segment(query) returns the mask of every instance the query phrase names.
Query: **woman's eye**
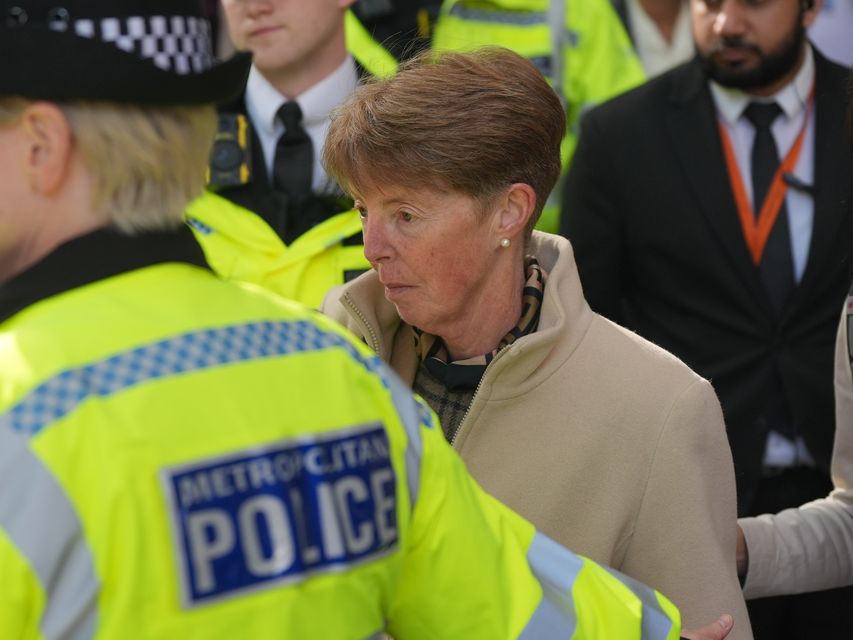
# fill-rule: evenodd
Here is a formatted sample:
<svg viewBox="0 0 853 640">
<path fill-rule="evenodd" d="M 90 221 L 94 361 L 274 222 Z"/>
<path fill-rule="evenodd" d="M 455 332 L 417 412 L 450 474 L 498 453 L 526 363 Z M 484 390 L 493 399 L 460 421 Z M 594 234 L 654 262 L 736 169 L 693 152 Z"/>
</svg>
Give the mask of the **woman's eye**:
<svg viewBox="0 0 853 640">
<path fill-rule="evenodd" d="M 410 222 L 415 219 L 414 218 L 413 214 L 407 211 L 401 211 L 400 214 L 401 219 L 405 222 Z"/>
</svg>

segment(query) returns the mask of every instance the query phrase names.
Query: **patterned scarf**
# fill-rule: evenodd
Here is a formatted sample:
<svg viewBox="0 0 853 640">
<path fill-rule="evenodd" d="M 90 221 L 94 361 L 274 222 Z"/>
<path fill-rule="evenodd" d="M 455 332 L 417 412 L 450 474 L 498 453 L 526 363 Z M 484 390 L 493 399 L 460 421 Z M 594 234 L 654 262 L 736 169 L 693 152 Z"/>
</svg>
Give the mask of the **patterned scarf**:
<svg viewBox="0 0 853 640">
<path fill-rule="evenodd" d="M 547 274 L 540 266 L 534 256 L 525 256 L 525 270 L 526 280 L 522 293 L 522 307 L 520 319 L 516 326 L 504 336 L 495 349 L 488 353 L 458 361 L 448 362 L 449 355 L 443 339 L 424 332 L 414 326 L 416 352 L 427 369 L 434 377 L 443 382 L 447 390 L 460 391 L 475 389 L 489 363 L 502 348 L 513 343 L 521 337 L 533 333 L 537 329 Z"/>
</svg>

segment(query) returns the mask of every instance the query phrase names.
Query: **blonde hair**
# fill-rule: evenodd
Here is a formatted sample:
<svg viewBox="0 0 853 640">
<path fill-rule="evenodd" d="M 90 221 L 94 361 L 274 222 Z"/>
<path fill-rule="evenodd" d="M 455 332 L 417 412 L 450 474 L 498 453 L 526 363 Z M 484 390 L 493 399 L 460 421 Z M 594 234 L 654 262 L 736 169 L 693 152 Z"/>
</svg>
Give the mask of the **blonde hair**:
<svg viewBox="0 0 853 640">
<path fill-rule="evenodd" d="M 508 49 L 489 47 L 471 53 L 425 52 L 404 64 L 398 73 L 390 78 L 371 81 L 357 89 L 349 101 L 335 112 L 328 134 L 323 157 L 327 172 L 353 195 L 383 184 L 403 184 L 416 188 L 449 188 L 476 199 L 486 208 L 492 197 L 511 183 L 528 183 L 534 190 L 538 200 L 527 230 L 531 231 L 560 173 L 560 146 L 566 124 L 565 112 L 556 94 L 533 64 Z"/>
<path fill-rule="evenodd" d="M 216 116 L 213 106 L 148 106 L 82 101 L 59 104 L 73 132 L 75 146 L 91 176 L 93 190 L 91 206 L 112 225 L 126 233 L 175 227 L 182 221 L 186 205 L 203 191 L 206 168 L 216 129 Z M 24 98 L 0 98 L 0 125 L 16 121 L 31 102 Z"/>
</svg>

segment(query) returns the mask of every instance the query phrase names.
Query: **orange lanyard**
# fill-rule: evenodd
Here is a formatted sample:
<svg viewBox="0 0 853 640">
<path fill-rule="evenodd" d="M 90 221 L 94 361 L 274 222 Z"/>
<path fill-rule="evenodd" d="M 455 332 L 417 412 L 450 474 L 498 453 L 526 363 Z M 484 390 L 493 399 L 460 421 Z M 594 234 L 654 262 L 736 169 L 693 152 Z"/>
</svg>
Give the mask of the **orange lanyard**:
<svg viewBox="0 0 853 640">
<path fill-rule="evenodd" d="M 802 127 L 794 143 L 776 171 L 757 218 L 754 216 L 738 166 L 730 138 L 723 123 L 718 122 L 728 174 L 738 211 L 744 237 L 755 265 L 759 264 L 769 236 L 781 210 L 787 191 L 788 186 L 784 179 L 784 174 L 792 172 L 795 168 L 801 151 L 814 99 L 814 85 L 809 97 Z"/>
</svg>

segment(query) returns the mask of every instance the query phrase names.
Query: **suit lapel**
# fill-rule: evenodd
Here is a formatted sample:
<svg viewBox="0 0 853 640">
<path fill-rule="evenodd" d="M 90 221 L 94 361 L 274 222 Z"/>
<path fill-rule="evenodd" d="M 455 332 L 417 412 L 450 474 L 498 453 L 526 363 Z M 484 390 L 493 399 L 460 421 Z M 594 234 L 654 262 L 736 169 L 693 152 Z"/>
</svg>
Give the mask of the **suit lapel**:
<svg viewBox="0 0 853 640">
<path fill-rule="evenodd" d="M 843 138 L 845 115 L 847 70 L 828 61 L 813 48 L 816 72 L 814 173 L 815 179 L 813 228 L 807 263 L 803 277 L 788 306 L 794 308 L 804 301 L 809 291 L 822 290 L 817 284 L 827 260 L 832 253 L 829 249 L 836 241 L 839 230 L 848 212 L 851 188 L 851 158 Z"/>
<path fill-rule="evenodd" d="M 773 312 L 756 268 L 752 262 L 742 231 L 726 169 L 717 122 L 717 116 L 706 80 L 697 58 L 672 75 L 672 90 L 667 108 L 667 126 L 670 137 L 669 142 L 679 161 L 688 187 L 692 193 L 694 202 L 714 234 L 718 237 L 722 250 L 745 284 L 769 314 Z"/>
</svg>

